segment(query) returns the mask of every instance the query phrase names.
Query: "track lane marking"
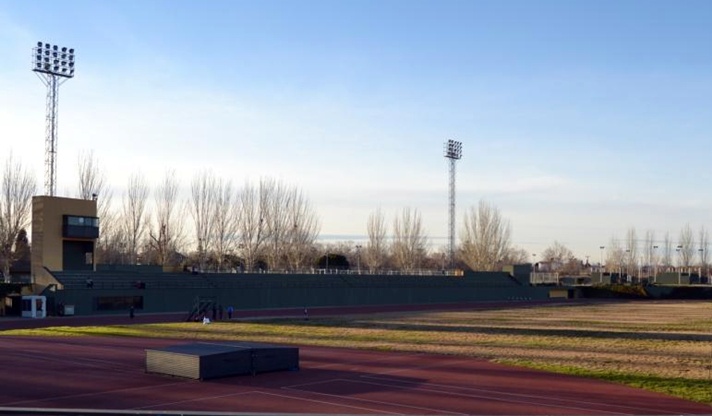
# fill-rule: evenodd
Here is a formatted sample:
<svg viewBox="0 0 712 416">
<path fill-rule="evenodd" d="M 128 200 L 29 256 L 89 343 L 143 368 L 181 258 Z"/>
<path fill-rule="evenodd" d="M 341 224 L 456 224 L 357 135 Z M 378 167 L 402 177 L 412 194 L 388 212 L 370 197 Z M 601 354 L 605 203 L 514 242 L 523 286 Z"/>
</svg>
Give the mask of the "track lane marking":
<svg viewBox="0 0 712 416">
<path fill-rule="evenodd" d="M 534 401 L 505 398 L 499 398 L 489 395 L 469 394 L 452 392 L 425 388 L 413 387 L 407 387 L 392 385 L 384 383 L 380 383 L 357 380 L 344 380 L 356 383 L 360 383 L 385 387 L 392 388 L 398 388 L 407 391 L 421 391 L 425 392 L 443 394 L 447 396 L 451 396 L 483 399 L 508 403 L 515 403 L 529 405 L 533 405 L 579 411 L 593 411 L 603 413 L 619 415 L 632 415 L 635 413 L 626 413 L 614 411 L 608 411 L 576 406 L 571 406 L 559 405 Z M 531 398 L 546 400 L 546 398 L 537 396 L 531 396 Z M 499 392 L 493 391 L 489 394 L 500 394 Z"/>
<path fill-rule="evenodd" d="M 426 382 L 421 383 L 407 380 L 395 380 L 384 377 L 365 375 L 361 375 L 362 378 L 371 379 L 395 383 L 410 384 L 415 384 L 421 386 L 430 386 L 435 388 L 448 389 L 446 390 L 432 390 L 435 391 L 442 391 L 445 393 L 451 393 L 450 389 L 478 392 L 485 394 L 492 394 L 506 396 L 510 396 L 534 399 L 540 399 L 566 403 L 582 404 L 594 406 L 608 407 L 626 409 L 636 412 L 645 411 L 650 411 L 660 414 L 660 408 L 637 407 L 621 404 L 613 404 L 602 402 L 596 402 L 563 398 L 555 396 L 549 396 L 507 392 L 481 388 L 442 384 Z M 677 414 L 680 412 L 669 411 L 668 414 Z"/>
<path fill-rule="evenodd" d="M 83 393 L 63 396 L 47 397 L 39 399 L 24 400 L 15 402 L 5 403 L 2 406 L 14 406 L 25 403 L 36 403 L 49 402 L 55 400 L 65 400 L 79 398 L 84 398 L 116 393 L 149 390 L 157 388 L 161 388 L 179 385 L 184 385 L 188 382 L 169 383 L 156 385 L 137 387 L 109 390 L 105 390 L 98 392 Z"/>
<path fill-rule="evenodd" d="M 256 391 L 245 391 L 247 392 L 230 393 L 232 394 L 221 395 L 207 396 L 199 398 L 187 400 L 183 400 L 170 402 L 163 402 L 159 404 L 131 408 L 131 410 L 156 409 L 161 406 L 167 406 L 180 404 L 185 403 L 199 402 L 204 400 L 217 399 L 228 397 L 238 396 L 252 393 L 256 393 Z"/>
<path fill-rule="evenodd" d="M 400 403 L 361 398 L 349 397 L 341 395 L 318 392 L 286 386 L 282 390 L 301 392 L 318 395 L 321 395 L 334 398 L 340 398 L 346 400 L 360 401 L 364 402 L 384 405 L 392 407 L 396 407 L 413 409 L 430 412 L 430 413 L 439 414 L 467 415 L 465 413 L 450 411 L 419 406 L 414 406 Z M 319 382 L 301 384 L 295 386 L 301 386 L 332 383 L 337 381 L 346 382 L 358 382 L 357 380 L 343 379 L 333 379 L 329 380 L 326 380 Z"/>
</svg>

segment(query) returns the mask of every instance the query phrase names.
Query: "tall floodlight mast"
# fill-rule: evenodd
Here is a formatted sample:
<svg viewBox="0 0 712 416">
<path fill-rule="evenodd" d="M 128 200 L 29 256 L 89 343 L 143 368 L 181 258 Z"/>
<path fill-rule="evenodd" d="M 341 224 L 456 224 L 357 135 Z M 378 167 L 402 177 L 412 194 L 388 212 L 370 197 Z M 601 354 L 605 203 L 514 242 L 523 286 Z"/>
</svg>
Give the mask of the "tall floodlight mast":
<svg viewBox="0 0 712 416">
<path fill-rule="evenodd" d="M 456 161 L 462 158 L 462 143 L 454 140 L 448 140 L 444 146 L 444 154 L 445 158 L 449 159 L 449 233 L 448 237 L 449 244 L 448 253 L 450 268 L 454 267 L 455 233 L 455 212 L 456 200 L 455 195 Z"/>
<path fill-rule="evenodd" d="M 45 164 L 45 193 L 50 196 L 55 196 L 56 192 L 57 137 L 58 91 L 60 85 L 70 78 L 74 78 L 75 66 L 75 58 L 74 49 L 41 42 L 37 42 L 37 46 L 33 48 L 33 61 L 32 69 L 47 87 L 46 112 Z"/>
</svg>

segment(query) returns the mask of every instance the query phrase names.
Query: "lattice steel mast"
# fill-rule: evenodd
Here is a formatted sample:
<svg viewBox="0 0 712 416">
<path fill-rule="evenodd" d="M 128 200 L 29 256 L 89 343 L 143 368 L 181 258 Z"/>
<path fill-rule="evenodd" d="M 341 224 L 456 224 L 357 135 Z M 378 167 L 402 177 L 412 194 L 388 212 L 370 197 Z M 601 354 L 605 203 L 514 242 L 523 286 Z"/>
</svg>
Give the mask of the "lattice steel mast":
<svg viewBox="0 0 712 416">
<path fill-rule="evenodd" d="M 448 140 L 444 146 L 444 155 L 449 161 L 449 233 L 448 237 L 449 245 L 448 249 L 449 263 L 450 268 L 454 267 L 455 233 L 455 226 L 456 220 L 455 216 L 456 198 L 455 188 L 456 180 L 456 163 L 462 156 L 462 143 L 454 140 Z"/>
<path fill-rule="evenodd" d="M 58 93 L 59 87 L 68 79 L 74 77 L 75 61 L 74 48 L 60 47 L 48 43 L 38 42 L 37 46 L 33 48 L 33 70 L 47 87 L 46 112 L 45 164 L 45 193 L 50 196 L 55 196 L 56 192 L 57 152 Z"/>
</svg>

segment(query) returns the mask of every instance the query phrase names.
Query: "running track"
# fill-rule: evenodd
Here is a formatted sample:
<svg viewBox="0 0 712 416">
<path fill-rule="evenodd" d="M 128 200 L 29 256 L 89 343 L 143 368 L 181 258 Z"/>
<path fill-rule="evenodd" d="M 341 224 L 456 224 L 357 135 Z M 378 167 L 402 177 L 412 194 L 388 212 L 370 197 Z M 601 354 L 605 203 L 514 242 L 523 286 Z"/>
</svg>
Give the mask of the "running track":
<svg viewBox="0 0 712 416">
<path fill-rule="evenodd" d="M 145 373 L 145 349 L 172 345 L 186 341 L 104 337 L 52 338 L 4 336 L 0 339 L 0 407 L 17 408 L 96 409 L 156 411 L 193 411 L 267 413 L 495 415 L 634 415 L 711 414 L 712 407 L 627 387 L 591 380 L 499 365 L 478 359 L 421 354 L 393 353 L 300 346 L 300 370 L 199 381 Z M 177 320 L 175 316 L 139 316 L 134 322 L 144 320 L 162 321 Z M 84 319 L 100 318 L 53 318 L 82 325 Z M 127 323 L 128 317 L 104 318 L 105 324 L 114 319 Z M 19 324 L 0 321 L 0 328 Z"/>
</svg>

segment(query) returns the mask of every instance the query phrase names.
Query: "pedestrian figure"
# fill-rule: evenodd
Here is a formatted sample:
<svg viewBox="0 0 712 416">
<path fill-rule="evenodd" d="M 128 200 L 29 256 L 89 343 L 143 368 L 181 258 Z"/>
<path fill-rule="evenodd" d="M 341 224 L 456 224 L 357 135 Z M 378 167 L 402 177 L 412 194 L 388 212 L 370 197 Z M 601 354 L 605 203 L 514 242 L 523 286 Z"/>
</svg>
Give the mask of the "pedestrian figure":
<svg viewBox="0 0 712 416">
<path fill-rule="evenodd" d="M 304 313 L 304 318 L 305 320 L 309 320 L 308 310 L 305 306 L 303 313 Z"/>
<path fill-rule="evenodd" d="M 130 319 L 133 319 L 135 315 L 135 310 L 134 305 L 131 305 L 129 311 L 129 315 Z"/>
<path fill-rule="evenodd" d="M 234 309 L 232 306 L 228 306 L 227 309 L 228 319 L 231 320 L 233 315 Z"/>
</svg>

